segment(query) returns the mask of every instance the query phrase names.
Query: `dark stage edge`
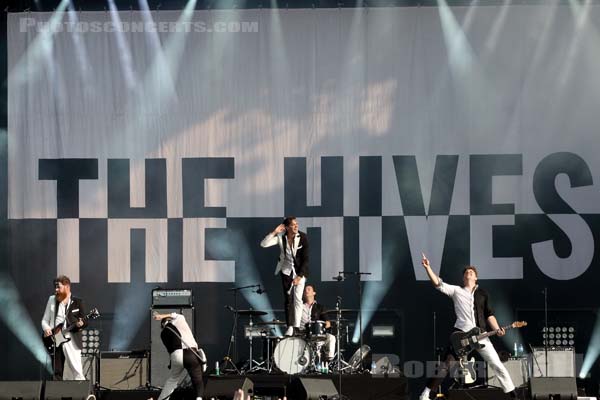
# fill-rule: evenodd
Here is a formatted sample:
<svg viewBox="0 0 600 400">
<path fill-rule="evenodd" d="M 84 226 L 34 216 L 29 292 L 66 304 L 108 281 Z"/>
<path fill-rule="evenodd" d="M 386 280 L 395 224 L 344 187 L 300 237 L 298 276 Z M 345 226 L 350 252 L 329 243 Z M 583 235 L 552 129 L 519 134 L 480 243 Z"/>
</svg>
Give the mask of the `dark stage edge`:
<svg viewBox="0 0 600 400">
<path fill-rule="evenodd" d="M 342 394 L 351 400 L 408 400 L 407 387 L 407 379 L 403 377 L 389 377 L 365 375 L 342 375 Z M 254 384 L 254 395 L 259 398 L 270 399 L 280 397 L 286 394 L 288 400 L 297 400 L 304 399 L 293 394 L 293 386 L 298 383 L 299 378 L 318 379 L 330 380 L 338 390 L 338 375 L 284 375 L 251 374 L 253 375 L 209 376 L 207 380 L 217 380 L 223 384 L 231 383 L 230 393 L 233 394 L 242 378 L 249 378 Z M 160 392 L 159 390 L 99 390 L 96 394 L 98 400 L 146 400 L 150 398 L 157 399 Z M 171 396 L 171 400 L 195 400 L 195 394 L 190 390 L 178 390 Z M 203 399 L 209 399 L 206 395 Z"/>
</svg>

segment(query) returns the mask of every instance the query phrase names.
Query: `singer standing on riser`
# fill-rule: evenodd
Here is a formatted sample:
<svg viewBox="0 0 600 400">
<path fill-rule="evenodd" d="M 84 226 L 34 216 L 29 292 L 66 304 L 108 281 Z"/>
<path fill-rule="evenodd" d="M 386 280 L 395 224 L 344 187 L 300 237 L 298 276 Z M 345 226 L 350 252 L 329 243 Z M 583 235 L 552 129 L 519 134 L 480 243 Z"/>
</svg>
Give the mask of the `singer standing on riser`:
<svg viewBox="0 0 600 400">
<path fill-rule="evenodd" d="M 278 245 L 280 250 L 278 262 L 275 271 L 275 275 L 280 275 L 285 302 L 285 311 L 286 321 L 288 328 L 285 334 L 289 336 L 293 334 L 294 328 L 299 328 L 301 320 L 303 303 L 302 298 L 306 281 L 308 276 L 309 254 L 309 246 L 307 236 L 304 232 L 300 232 L 297 220 L 292 216 L 288 216 L 273 231 L 266 235 L 259 245 L 264 248 Z"/>
</svg>

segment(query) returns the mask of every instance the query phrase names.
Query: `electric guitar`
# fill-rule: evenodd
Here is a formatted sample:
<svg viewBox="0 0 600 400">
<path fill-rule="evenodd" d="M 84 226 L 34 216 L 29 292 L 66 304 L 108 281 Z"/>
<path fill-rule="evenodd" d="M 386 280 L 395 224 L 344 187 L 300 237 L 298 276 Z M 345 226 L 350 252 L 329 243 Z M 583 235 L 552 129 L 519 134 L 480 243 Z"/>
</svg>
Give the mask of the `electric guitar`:
<svg viewBox="0 0 600 400">
<path fill-rule="evenodd" d="M 62 328 L 62 325 L 57 326 L 52 329 L 52 335 L 43 338 L 44 345 L 51 354 L 55 348 L 57 349 L 65 343 L 70 341 L 72 337 L 64 335 L 77 328 L 76 324 L 72 324 L 65 329 Z M 86 320 L 99 318 L 100 314 L 97 309 L 98 308 L 94 308 L 82 319 Z"/>
<path fill-rule="evenodd" d="M 475 369 L 475 360 L 472 356 L 469 360 L 466 356 L 464 357 L 460 357 L 459 362 L 460 367 L 458 373 L 460 374 L 462 379 L 464 379 L 464 383 L 468 385 L 473 383 L 477 380 L 477 375 Z"/>
<path fill-rule="evenodd" d="M 496 330 L 488 332 L 483 332 L 477 327 L 476 327 L 467 332 L 454 332 L 450 337 L 450 341 L 454 351 L 459 357 L 467 355 L 472 351 L 480 349 L 485 346 L 478 342 L 483 339 L 498 334 L 499 330 Z M 514 328 L 520 328 L 528 325 L 526 321 L 516 321 L 511 324 L 501 328 L 507 330 Z"/>
</svg>

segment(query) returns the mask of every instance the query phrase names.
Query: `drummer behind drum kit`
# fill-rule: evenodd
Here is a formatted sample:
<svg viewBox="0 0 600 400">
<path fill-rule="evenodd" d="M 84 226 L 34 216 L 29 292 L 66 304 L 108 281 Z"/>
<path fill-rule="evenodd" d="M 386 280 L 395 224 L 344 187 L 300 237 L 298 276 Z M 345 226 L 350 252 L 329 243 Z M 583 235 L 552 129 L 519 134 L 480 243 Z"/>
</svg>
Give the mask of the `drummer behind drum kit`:
<svg viewBox="0 0 600 400">
<path fill-rule="evenodd" d="M 342 340 L 347 345 L 349 336 L 348 319 L 341 319 L 341 313 L 355 312 L 352 310 L 338 308 L 324 312 L 327 314 L 335 314 L 336 318 L 333 323 L 337 329 L 332 329 L 336 334 L 336 354 L 331 360 L 327 360 L 323 353 L 326 349 L 324 345 L 327 338 L 326 321 L 314 321 L 309 323 L 299 332 L 293 336 L 279 336 L 275 333 L 278 327 L 287 325 L 284 321 L 276 320 L 254 323 L 252 318 L 268 314 L 266 312 L 257 310 L 237 310 L 237 315 L 249 317 L 249 322 L 244 329 L 245 337 L 249 342 L 249 359 L 241 370 L 234 372 L 245 373 L 254 373 L 258 372 L 298 374 L 343 373 L 361 373 L 363 361 L 370 351 L 370 346 L 364 345 L 355 352 L 347 363 L 341 354 L 345 351 L 340 344 Z M 260 362 L 254 359 L 253 342 L 255 338 L 262 340 L 262 358 Z"/>
</svg>

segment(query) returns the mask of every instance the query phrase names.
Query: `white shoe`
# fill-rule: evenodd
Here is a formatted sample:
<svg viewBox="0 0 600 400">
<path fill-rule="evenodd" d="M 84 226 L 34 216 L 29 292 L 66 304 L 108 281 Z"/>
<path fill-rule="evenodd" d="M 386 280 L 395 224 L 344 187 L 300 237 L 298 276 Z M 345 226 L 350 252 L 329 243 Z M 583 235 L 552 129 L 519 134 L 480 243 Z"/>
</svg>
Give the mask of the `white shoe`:
<svg viewBox="0 0 600 400">
<path fill-rule="evenodd" d="M 427 393 L 427 394 L 423 392 L 419 397 L 419 400 L 430 400 L 429 395 L 429 393 Z"/>
<path fill-rule="evenodd" d="M 285 336 L 293 336 L 294 330 L 295 329 L 291 326 L 289 326 L 286 331 L 284 335 Z"/>
</svg>

